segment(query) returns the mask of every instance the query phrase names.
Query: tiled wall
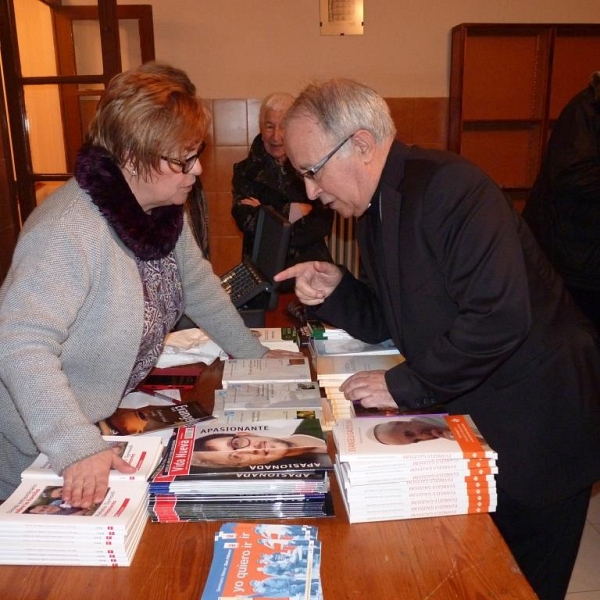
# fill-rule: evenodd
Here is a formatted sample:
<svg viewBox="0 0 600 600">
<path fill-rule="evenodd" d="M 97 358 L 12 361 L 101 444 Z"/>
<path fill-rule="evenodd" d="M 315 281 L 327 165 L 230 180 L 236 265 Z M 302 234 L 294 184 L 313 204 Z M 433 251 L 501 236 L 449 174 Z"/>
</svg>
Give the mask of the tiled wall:
<svg viewBox="0 0 600 600">
<path fill-rule="evenodd" d="M 241 235 L 230 213 L 232 165 L 246 157 L 251 143 L 258 132 L 258 113 L 261 100 L 251 99 L 215 99 L 210 102 L 213 114 L 213 120 L 207 148 L 202 158 L 203 173 L 202 178 L 208 198 L 211 239 L 211 256 L 215 272 L 220 275 L 239 262 L 241 254 Z M 398 131 L 398 138 L 407 143 L 433 148 L 445 149 L 447 145 L 447 128 L 448 98 L 391 98 L 387 100 Z"/>
</svg>

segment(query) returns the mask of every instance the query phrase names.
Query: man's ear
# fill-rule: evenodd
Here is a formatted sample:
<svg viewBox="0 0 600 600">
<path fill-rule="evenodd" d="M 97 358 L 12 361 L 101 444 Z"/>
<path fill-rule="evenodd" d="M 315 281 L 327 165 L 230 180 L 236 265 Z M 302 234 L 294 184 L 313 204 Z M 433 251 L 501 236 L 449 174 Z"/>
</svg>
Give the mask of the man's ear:
<svg viewBox="0 0 600 600">
<path fill-rule="evenodd" d="M 370 162 L 373 156 L 376 144 L 375 140 L 371 132 L 364 129 L 360 129 L 353 135 L 352 142 L 358 149 L 361 156 L 366 163 Z"/>
</svg>

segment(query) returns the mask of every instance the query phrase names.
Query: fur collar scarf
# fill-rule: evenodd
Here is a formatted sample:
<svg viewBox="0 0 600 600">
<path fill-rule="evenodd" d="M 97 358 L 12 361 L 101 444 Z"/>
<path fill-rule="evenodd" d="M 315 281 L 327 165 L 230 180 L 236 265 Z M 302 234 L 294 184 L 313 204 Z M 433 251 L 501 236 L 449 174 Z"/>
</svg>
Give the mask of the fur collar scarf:
<svg viewBox="0 0 600 600">
<path fill-rule="evenodd" d="M 141 207 L 134 196 L 121 171 L 112 158 L 101 148 L 84 144 L 77 156 L 74 175 L 77 182 L 90 196 L 93 202 L 126 246 L 141 260 L 164 259 L 174 248 L 183 228 L 183 207 L 174 205 L 154 208 L 149 215 Z"/>
</svg>

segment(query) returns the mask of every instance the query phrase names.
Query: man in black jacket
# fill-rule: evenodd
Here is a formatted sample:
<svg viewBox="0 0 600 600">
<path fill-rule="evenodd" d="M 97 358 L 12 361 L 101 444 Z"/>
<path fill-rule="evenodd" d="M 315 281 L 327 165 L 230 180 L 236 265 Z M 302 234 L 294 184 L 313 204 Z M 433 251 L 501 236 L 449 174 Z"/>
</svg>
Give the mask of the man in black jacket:
<svg viewBox="0 0 600 600">
<path fill-rule="evenodd" d="M 551 262 L 560 274 L 580 307 L 600 331 L 600 71 L 593 73 L 588 87 L 573 97 L 563 110 L 553 128 L 543 164 L 523 213 L 525 219 Z"/>
<path fill-rule="evenodd" d="M 493 517 L 520 566 L 541 599 L 563 600 L 582 534 L 592 483 L 600 478 L 600 422 L 598 400 L 600 385 L 600 354 L 594 328 L 575 307 L 562 282 L 544 256 L 523 220 L 515 213 L 499 188 L 478 168 L 455 154 L 407 146 L 394 140 L 395 128 L 384 100 L 370 88 L 343 78 L 306 87 L 289 110 L 285 119 L 287 155 L 304 180 L 309 198 L 330 206 L 342 215 L 358 217 L 358 241 L 365 280 L 358 280 L 345 270 L 324 262 L 299 263 L 276 276 L 278 280 L 295 277 L 295 293 L 320 319 L 347 330 L 352 336 L 374 344 L 391 337 L 407 360 L 387 371 L 360 372 L 351 376 L 341 387 L 347 399 L 369 406 L 395 407 L 414 412 L 441 403 L 450 414 L 470 414 L 486 440 L 499 453 L 498 508 Z"/>
</svg>

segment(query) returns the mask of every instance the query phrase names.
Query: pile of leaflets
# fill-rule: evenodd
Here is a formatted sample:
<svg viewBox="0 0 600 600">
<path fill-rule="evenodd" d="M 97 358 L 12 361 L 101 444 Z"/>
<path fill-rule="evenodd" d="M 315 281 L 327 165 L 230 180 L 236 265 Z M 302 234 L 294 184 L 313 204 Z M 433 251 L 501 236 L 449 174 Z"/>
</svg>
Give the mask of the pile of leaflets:
<svg viewBox="0 0 600 600">
<path fill-rule="evenodd" d="M 484 440 L 470 417 L 466 415 L 428 415 L 339 420 L 332 429 L 337 452 L 335 468 L 350 523 L 402 519 L 494 511 L 497 503 L 495 475 L 497 471 L 497 455 Z"/>
<path fill-rule="evenodd" d="M 61 500 L 63 480 L 49 468 L 48 459 L 43 453 L 23 472 L 21 485 L 0 507 L 0 564 L 31 565 L 130 566 L 148 518 L 148 478 L 161 458 L 163 446 L 161 437 L 136 437 L 104 438 L 112 443 L 125 460 L 139 469 L 134 475 L 111 471 L 109 478 L 109 490 L 101 503 L 86 509 L 72 507 Z"/>
<path fill-rule="evenodd" d="M 277 525 L 238 523 L 225 523 L 215 535 L 213 560 L 201 600 L 217 600 L 225 598 L 275 598 L 287 600 L 323 600 L 320 574 L 321 543 L 317 538 L 317 528 L 305 525 Z"/>
<path fill-rule="evenodd" d="M 329 488 L 329 474 L 333 469 L 320 423 L 317 419 L 295 419 L 246 423 L 230 423 L 218 420 L 175 429 L 163 461 L 150 481 L 150 515 L 153 520 L 163 522 L 213 520 L 318 517 L 333 514 Z"/>
</svg>

